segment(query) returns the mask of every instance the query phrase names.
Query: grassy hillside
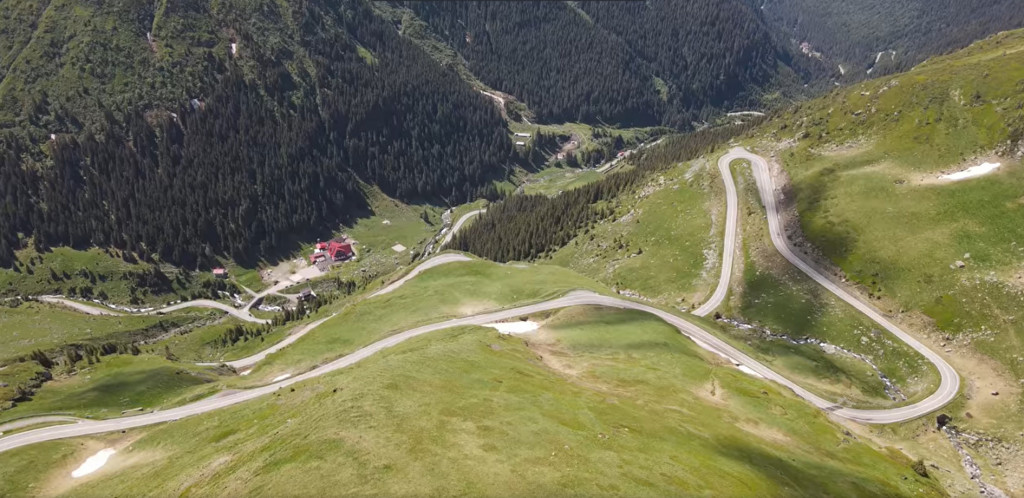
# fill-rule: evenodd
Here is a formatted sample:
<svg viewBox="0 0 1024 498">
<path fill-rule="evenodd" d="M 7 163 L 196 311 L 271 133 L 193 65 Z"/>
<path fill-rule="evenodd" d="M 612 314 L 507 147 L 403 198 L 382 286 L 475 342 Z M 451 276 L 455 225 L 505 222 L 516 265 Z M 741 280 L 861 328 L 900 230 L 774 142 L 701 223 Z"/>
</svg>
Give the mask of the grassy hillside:
<svg viewBox="0 0 1024 498">
<path fill-rule="evenodd" d="M 667 170 L 619 196 L 613 204 L 614 214 L 551 255 L 551 262 L 599 280 L 621 291 L 638 294 L 662 304 L 686 309 L 711 292 L 717 280 L 720 239 L 724 221 L 724 206 L 718 206 L 722 188 L 714 163 L 705 157 Z"/>
<path fill-rule="evenodd" d="M 518 495 L 523 494 L 699 494 L 779 496 L 818 494 L 853 496 L 943 495 L 935 480 L 921 478 L 911 470 L 909 457 L 893 449 L 879 449 L 828 421 L 826 416 L 785 392 L 716 361 L 663 323 L 639 313 L 574 308 L 547 320 L 539 334 L 526 338 L 504 338 L 485 328 L 461 328 L 410 341 L 349 369 L 299 385 L 293 390 L 207 415 L 127 433 L 43 444 L 0 454 L 0 493 L 5 495 L 76 494 L 337 494 L 341 493 Z M 118 450 L 105 467 L 88 478 L 71 481 L 67 473 L 103 446 Z"/>
<path fill-rule="evenodd" d="M 723 327 L 728 337 L 754 351 L 759 358 L 785 374 L 798 379 L 826 397 L 862 407 L 885 407 L 919 400 L 932 393 L 938 384 L 938 374 L 927 360 L 849 305 L 830 293 L 784 259 L 771 242 L 765 217 L 749 165 L 744 161 L 735 161 L 732 166 L 740 199 L 741 254 L 736 258 L 730 296 L 721 313 L 756 329 Z M 805 339 L 821 340 L 829 346 L 814 344 L 795 344 L 790 341 Z M 880 375 L 884 375 L 894 383 L 888 389 Z M 863 355 L 870 363 L 849 353 Z"/>
<path fill-rule="evenodd" d="M 967 402 L 952 414 L 974 430 L 982 430 L 1017 447 L 1021 418 L 1011 415 L 1022 410 L 1024 330 L 1020 315 L 1024 302 L 1024 153 L 1024 32 L 1015 30 L 975 44 L 961 52 L 928 61 L 907 73 L 867 82 L 808 103 L 765 124 L 761 144 L 766 154 L 774 154 L 787 173 L 804 236 L 875 304 L 926 337 L 933 347 L 947 354 L 964 376 Z M 985 162 L 1002 164 L 992 174 L 956 182 L 941 180 L 941 175 L 964 170 Z M 984 458 L 999 459 L 980 446 Z M 1018 479 L 1011 489 L 1024 487 Z"/>
</svg>

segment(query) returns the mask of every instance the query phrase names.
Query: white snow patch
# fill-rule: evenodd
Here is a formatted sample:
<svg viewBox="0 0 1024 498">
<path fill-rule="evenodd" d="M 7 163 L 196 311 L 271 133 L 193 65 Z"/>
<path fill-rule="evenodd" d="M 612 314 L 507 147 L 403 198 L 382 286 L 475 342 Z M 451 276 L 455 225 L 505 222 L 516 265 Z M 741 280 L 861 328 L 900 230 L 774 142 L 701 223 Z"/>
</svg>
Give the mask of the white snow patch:
<svg viewBox="0 0 1024 498">
<path fill-rule="evenodd" d="M 231 43 L 231 54 L 233 55 L 237 55 L 237 43 Z"/>
<path fill-rule="evenodd" d="M 240 373 L 241 376 L 245 376 L 250 374 L 252 371 L 252 369 L 248 369 Z"/>
<path fill-rule="evenodd" d="M 980 165 L 971 167 L 959 172 L 954 173 L 941 176 L 941 179 L 956 181 L 977 177 L 990 173 L 1000 167 L 1002 163 L 987 163 L 987 162 Z"/>
<path fill-rule="evenodd" d="M 391 249 L 396 252 L 402 252 L 406 250 L 405 246 L 401 244 L 397 244 L 393 246 L 392 245 Z"/>
<path fill-rule="evenodd" d="M 278 376 L 273 379 L 272 378 L 272 382 L 278 382 L 286 379 L 290 377 L 291 375 L 290 373 L 286 373 Z"/>
<path fill-rule="evenodd" d="M 78 478 L 92 473 L 98 470 L 106 464 L 110 456 L 116 453 L 115 449 L 109 448 L 102 450 L 90 457 L 79 467 L 71 473 L 72 478 Z"/>
<path fill-rule="evenodd" d="M 541 326 L 536 322 L 527 320 L 527 321 L 504 322 L 485 324 L 482 326 L 494 328 L 502 334 L 526 334 L 537 330 Z"/>
<path fill-rule="evenodd" d="M 752 376 L 759 378 L 764 378 L 763 376 L 752 369 L 742 364 L 736 365 L 739 370 Z"/>
<path fill-rule="evenodd" d="M 840 64 L 839 66 L 838 64 L 838 68 L 842 76 L 846 74 L 846 71 L 844 67 Z"/>
</svg>

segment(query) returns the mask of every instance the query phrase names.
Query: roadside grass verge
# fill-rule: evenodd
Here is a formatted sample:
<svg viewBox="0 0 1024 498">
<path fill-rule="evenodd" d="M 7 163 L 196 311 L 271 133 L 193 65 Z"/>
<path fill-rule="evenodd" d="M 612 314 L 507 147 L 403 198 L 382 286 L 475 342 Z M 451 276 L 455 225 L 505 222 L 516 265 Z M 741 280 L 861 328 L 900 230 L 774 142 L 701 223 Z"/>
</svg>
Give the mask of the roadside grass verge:
<svg viewBox="0 0 1024 498">
<path fill-rule="evenodd" d="M 239 326 L 254 328 L 263 327 L 261 325 L 244 322 L 229 316 L 217 323 L 194 329 L 185 334 L 175 335 L 154 344 L 155 350 L 163 351 L 165 346 L 182 362 L 212 362 L 229 361 L 247 357 L 271 346 L 286 337 L 289 331 L 296 327 L 301 327 L 304 322 L 292 322 L 280 327 L 276 327 L 256 338 L 242 339 L 232 345 L 222 345 L 220 340 L 229 329 Z"/>
<path fill-rule="evenodd" d="M 846 432 L 820 412 L 781 388 L 720 365 L 671 327 L 643 313 L 584 308 L 557 314 L 535 337 L 501 337 L 492 330 L 469 326 L 411 340 L 350 368 L 296 385 L 295 389 L 197 417 L 119 434 L 39 444 L 0 454 L 0 495 L 37 494 L 56 489 L 73 494 L 339 494 L 364 494 L 580 495 L 697 494 L 780 496 L 816 494 L 854 496 L 923 496 L 944 494 L 935 481 L 914 475 L 908 457 L 896 451 L 881 451 Z M 118 449 L 106 467 L 87 478 L 71 481 L 69 472 L 103 446 Z"/>
</svg>

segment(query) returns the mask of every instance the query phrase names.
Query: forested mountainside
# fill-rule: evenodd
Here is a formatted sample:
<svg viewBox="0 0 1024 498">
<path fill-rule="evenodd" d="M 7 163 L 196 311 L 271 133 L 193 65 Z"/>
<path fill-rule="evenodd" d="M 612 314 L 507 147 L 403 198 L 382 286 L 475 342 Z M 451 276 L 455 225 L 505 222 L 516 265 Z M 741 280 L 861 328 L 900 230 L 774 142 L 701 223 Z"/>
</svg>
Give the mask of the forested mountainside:
<svg viewBox="0 0 1024 498">
<path fill-rule="evenodd" d="M 176 263 L 195 265 L 219 253 L 243 260 L 265 255 L 283 241 L 333 227 L 366 209 L 359 181 L 376 184 L 388 194 L 404 200 L 464 201 L 482 193 L 494 177 L 503 175 L 513 149 L 499 113 L 487 98 L 472 90 L 455 72 L 442 67 L 380 18 L 362 0 L 288 2 L 195 0 L 154 4 L 135 0 L 95 2 L 57 0 L 47 3 L 18 1 L 0 23 L 3 54 L 0 101 L 0 264 L 10 263 L 13 252 L 31 237 L 35 245 L 110 246 Z"/>
<path fill-rule="evenodd" d="M 654 0 L 647 2 L 402 2 L 466 60 L 472 73 L 489 86 L 512 95 L 528 105 L 540 121 L 579 121 L 629 125 L 665 124 L 682 129 L 714 112 L 756 103 L 757 91 L 769 88 L 782 73 L 790 73 L 785 63 L 790 57 L 776 48 L 770 33 L 755 8 L 740 0 L 705 0 L 684 2 Z"/>
<path fill-rule="evenodd" d="M 808 56 L 829 61 L 836 70 L 842 65 L 848 78 L 858 79 L 906 70 L 931 56 L 962 48 L 974 41 L 1000 31 L 1024 27 L 1024 4 L 1019 0 L 855 0 L 833 1 L 807 0 L 751 0 L 752 4 L 759 5 L 767 22 L 796 49 L 805 41 Z"/>
</svg>

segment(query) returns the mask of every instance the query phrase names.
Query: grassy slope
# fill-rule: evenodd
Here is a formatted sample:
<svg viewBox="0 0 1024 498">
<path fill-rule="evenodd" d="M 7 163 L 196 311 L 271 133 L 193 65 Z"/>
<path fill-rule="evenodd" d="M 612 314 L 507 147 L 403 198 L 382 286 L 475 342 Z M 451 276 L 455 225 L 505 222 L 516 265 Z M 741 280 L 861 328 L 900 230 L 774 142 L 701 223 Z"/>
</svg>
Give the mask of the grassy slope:
<svg viewBox="0 0 1024 498">
<path fill-rule="evenodd" d="M 150 409 L 175 405 L 215 391 L 213 383 L 219 377 L 208 368 L 200 368 L 188 364 L 169 361 L 160 356 L 145 354 L 139 356 L 123 355 L 103 357 L 100 363 L 82 368 L 76 375 L 59 379 L 46 383 L 30 401 L 20 403 L 13 408 L 0 413 L 0 422 L 39 414 L 64 413 L 88 417 L 107 418 L 120 416 L 122 411 L 138 408 Z"/>
<path fill-rule="evenodd" d="M 733 289 L 725 314 L 793 338 L 813 337 L 869 357 L 897 386 L 911 400 L 917 400 L 932 393 L 938 382 L 937 373 L 923 357 L 885 332 L 876 324 L 834 296 L 786 261 L 772 245 L 754 181 L 747 162 L 734 162 L 732 166 L 740 197 L 742 240 L 742 273 L 734 276 Z M 794 345 L 778 340 L 760 340 L 749 331 L 726 329 L 733 339 L 747 343 L 766 362 L 801 379 L 831 399 L 844 399 L 858 406 L 893 406 L 885 392 L 883 383 L 866 363 L 840 354 L 826 354 L 817 345 Z"/>
<path fill-rule="evenodd" d="M 634 192 L 620 196 L 615 207 L 614 221 L 604 221 L 554 254 L 551 261 L 615 287 L 636 292 L 661 304 L 677 307 L 687 307 L 712 291 L 717 277 L 717 268 L 705 270 L 708 252 L 715 252 L 717 236 L 712 233 L 712 220 L 707 211 L 715 209 L 716 198 L 721 195 L 720 178 L 708 171 L 710 162 L 702 161 L 681 165 L 665 172 Z"/>
<path fill-rule="evenodd" d="M 481 261 L 447 264 L 424 272 L 392 293 L 366 300 L 343 310 L 340 314 L 290 346 L 262 361 L 244 381 L 246 385 L 263 383 L 285 373 L 295 374 L 344 355 L 382 338 L 407 329 L 448 319 L 553 298 L 575 289 L 601 290 L 602 286 L 562 268 L 553 266 L 535 265 L 519 267 L 513 264 L 505 265 Z"/>
<path fill-rule="evenodd" d="M 163 316 L 92 316 L 58 306 L 42 303 L 28 302 L 16 308 L 0 307 L 0 359 L 1 360 L 27 354 L 34 350 L 39 349 L 46 351 L 64 344 L 109 338 L 129 332 L 155 326 L 162 322 L 170 329 L 184 324 L 201 316 L 203 312 L 190 313 L 186 312 Z"/>
<path fill-rule="evenodd" d="M 665 324 L 642 314 L 616 311 L 573 310 L 553 319 L 536 339 L 499 338 L 492 330 L 465 328 L 410 341 L 351 368 L 299 385 L 295 390 L 195 418 L 120 435 L 40 444 L 0 455 L 0 494 L 267 494 L 563 494 L 679 494 L 710 492 L 720 495 L 781 496 L 807 494 L 880 496 L 942 494 L 935 482 L 918 478 L 899 452 L 880 451 L 847 435 L 821 413 L 782 391 L 728 367 L 709 366 L 707 356 Z M 66 476 L 80 461 L 105 445 L 119 450 L 102 471 L 73 483 Z"/>
<path fill-rule="evenodd" d="M 868 82 L 810 103 L 765 125 L 772 138 L 799 135 L 795 146 L 782 152 L 780 159 L 791 178 L 804 234 L 851 279 L 878 297 L 886 310 L 908 310 L 907 320 L 925 314 L 921 327 L 952 336 L 950 347 L 967 355 L 973 349 L 1000 362 L 1000 379 L 988 379 L 975 389 L 988 391 L 996 380 L 1013 392 L 1021 391 L 1015 380 L 1024 378 L 1024 363 L 1018 358 L 1024 344 L 1024 328 L 1018 314 L 1024 303 L 1024 222 L 1024 168 L 1015 150 L 1024 126 L 1024 31 L 1001 34 L 955 54 L 931 60 L 908 73 Z M 978 164 L 986 160 L 1004 163 L 1000 171 L 989 176 L 956 183 L 939 184 L 934 181 L 938 175 Z M 968 266 L 961 271 L 949 268 L 955 260 L 964 260 Z"/>
</svg>

